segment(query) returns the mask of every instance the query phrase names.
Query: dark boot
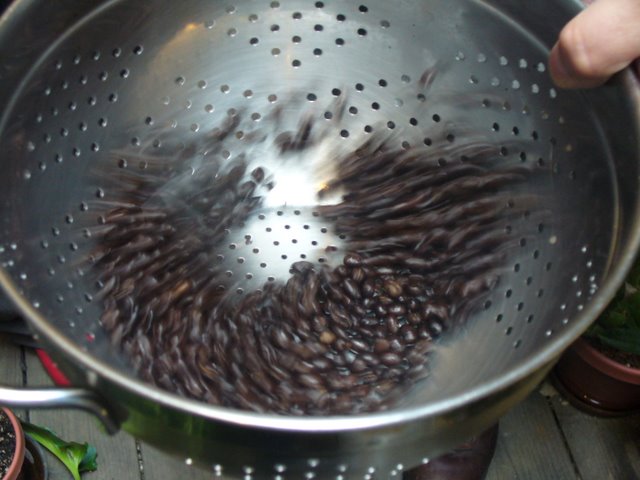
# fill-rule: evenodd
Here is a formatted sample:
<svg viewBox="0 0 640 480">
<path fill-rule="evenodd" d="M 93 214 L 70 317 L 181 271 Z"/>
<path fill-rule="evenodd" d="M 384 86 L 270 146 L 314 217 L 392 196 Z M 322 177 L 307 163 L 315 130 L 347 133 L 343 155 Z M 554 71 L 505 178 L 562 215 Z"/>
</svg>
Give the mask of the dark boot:
<svg viewBox="0 0 640 480">
<path fill-rule="evenodd" d="M 495 451 L 498 434 L 498 424 L 467 442 L 450 452 L 433 459 L 426 464 L 415 468 L 404 473 L 403 480 L 483 480 L 486 475 Z"/>
</svg>

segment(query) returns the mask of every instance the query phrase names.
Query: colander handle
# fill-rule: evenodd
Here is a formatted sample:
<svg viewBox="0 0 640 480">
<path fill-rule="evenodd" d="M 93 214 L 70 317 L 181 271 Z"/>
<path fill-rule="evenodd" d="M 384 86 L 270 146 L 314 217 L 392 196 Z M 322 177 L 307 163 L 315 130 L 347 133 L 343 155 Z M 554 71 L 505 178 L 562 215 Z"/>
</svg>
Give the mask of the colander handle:
<svg viewBox="0 0 640 480">
<path fill-rule="evenodd" d="M 96 394 L 88 390 L 77 388 L 16 388 L 0 385 L 0 405 L 15 408 L 41 409 L 46 408 L 70 408 L 83 410 L 93 415 L 99 419 L 109 434 L 116 434 L 119 430 L 119 426 L 109 411 L 102 403 Z"/>
<path fill-rule="evenodd" d="M 110 435 L 119 432 L 119 424 L 104 403 L 97 394 L 89 390 L 71 387 L 17 388 L 6 386 L 0 384 L 0 405 L 15 408 L 70 408 L 83 410 L 98 418 Z M 18 345 L 32 347 L 38 347 L 27 325 L 13 311 L 10 305 L 0 293 L 0 333 Z M 41 356 L 41 351 L 35 350 L 47 370 L 51 375 L 51 364 L 48 369 L 45 360 L 51 363 L 50 358 Z"/>
</svg>

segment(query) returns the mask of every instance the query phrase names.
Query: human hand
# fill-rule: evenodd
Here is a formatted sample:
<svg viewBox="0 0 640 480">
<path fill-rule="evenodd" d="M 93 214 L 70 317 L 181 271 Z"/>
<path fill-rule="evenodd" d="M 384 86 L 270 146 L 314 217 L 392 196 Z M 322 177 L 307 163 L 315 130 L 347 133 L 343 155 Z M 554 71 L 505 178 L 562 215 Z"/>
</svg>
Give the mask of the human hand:
<svg viewBox="0 0 640 480">
<path fill-rule="evenodd" d="M 562 88 L 587 88 L 599 86 L 605 82 L 614 74 L 627 67 L 640 56 L 640 0 L 597 0 L 567 24 L 560 34 L 558 41 L 551 51 L 549 62 L 550 73 L 556 85 Z"/>
</svg>

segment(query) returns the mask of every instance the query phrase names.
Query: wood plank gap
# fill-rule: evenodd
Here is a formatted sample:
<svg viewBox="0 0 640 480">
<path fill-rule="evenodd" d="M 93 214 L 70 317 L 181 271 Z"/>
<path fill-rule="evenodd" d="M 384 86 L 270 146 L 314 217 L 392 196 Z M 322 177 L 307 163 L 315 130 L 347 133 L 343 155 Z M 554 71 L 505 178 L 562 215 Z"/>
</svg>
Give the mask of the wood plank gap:
<svg viewBox="0 0 640 480">
<path fill-rule="evenodd" d="M 136 450 L 137 454 L 138 464 L 140 475 L 140 480 L 145 480 L 144 458 L 143 455 L 142 446 L 139 440 L 136 439 L 135 442 Z"/>
<path fill-rule="evenodd" d="M 569 457 L 574 470 L 575 475 L 577 480 L 583 480 L 583 477 L 581 473 L 565 432 L 563 428 L 551 398 L 549 397 L 545 397 L 548 404 L 552 413 L 554 421 L 560 433 L 561 438 Z"/>
<path fill-rule="evenodd" d="M 27 365 L 25 347 L 21 345 L 20 350 L 20 367 L 22 375 L 22 386 L 25 387 L 28 385 L 28 380 Z"/>
<path fill-rule="evenodd" d="M 28 372 L 27 363 L 26 350 L 24 346 L 20 346 L 20 358 L 19 363 L 22 376 L 22 386 L 26 388 L 28 385 Z M 30 409 L 24 409 L 24 420 L 31 423 L 31 414 Z"/>
</svg>

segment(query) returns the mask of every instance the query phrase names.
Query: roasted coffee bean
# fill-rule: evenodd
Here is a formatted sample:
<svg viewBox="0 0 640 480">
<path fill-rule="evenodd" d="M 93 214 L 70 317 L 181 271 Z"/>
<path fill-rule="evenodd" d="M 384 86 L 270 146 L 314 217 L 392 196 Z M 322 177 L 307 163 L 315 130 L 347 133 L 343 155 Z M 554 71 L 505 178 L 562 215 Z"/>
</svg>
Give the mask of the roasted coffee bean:
<svg viewBox="0 0 640 480">
<path fill-rule="evenodd" d="M 327 289 L 331 300 L 327 302 L 327 308 L 330 314 L 332 314 L 337 311 L 341 311 L 342 307 L 350 306 L 354 301 L 341 289 L 337 286 L 331 285 Z"/>
<path fill-rule="evenodd" d="M 298 261 L 300 262 L 296 262 L 291 265 L 291 269 L 292 273 L 296 273 L 301 275 L 305 275 L 310 272 L 314 270 L 314 264 L 311 263 L 306 261 Z"/>
<path fill-rule="evenodd" d="M 349 336 L 346 330 L 334 323 L 331 328 L 332 328 L 332 332 L 337 336 L 338 340 L 348 341 L 349 340 Z"/>
<path fill-rule="evenodd" d="M 310 350 L 313 354 L 313 355 L 317 357 L 318 356 L 325 355 L 329 350 L 329 349 L 325 344 L 317 342 L 314 339 L 313 341 L 309 341 L 305 343 L 306 348 Z"/>
<path fill-rule="evenodd" d="M 407 344 L 411 344 L 415 343 L 417 339 L 417 335 L 414 329 L 414 328 L 409 325 L 405 325 L 400 328 L 400 334 L 401 336 Z"/>
<path fill-rule="evenodd" d="M 377 353 L 383 353 L 389 351 L 390 347 L 390 342 L 385 339 L 379 339 L 375 341 L 374 346 L 374 352 Z"/>
<path fill-rule="evenodd" d="M 314 331 L 322 333 L 322 332 L 326 331 L 327 327 L 327 321 L 326 317 L 317 315 L 313 317 L 312 322 L 312 327 Z M 332 343 L 330 342 L 322 342 L 325 343 Z"/>
<path fill-rule="evenodd" d="M 354 402 L 352 398 L 348 393 L 343 395 L 337 395 L 332 405 L 332 409 L 337 413 L 346 413 L 352 410 Z"/>
<path fill-rule="evenodd" d="M 305 344 L 301 344 L 293 343 L 289 349 L 294 353 L 300 358 L 306 360 L 311 360 L 317 356 L 317 352 L 312 348 L 311 348 Z"/>
<path fill-rule="evenodd" d="M 265 373 L 259 370 L 254 370 L 251 374 L 251 379 L 255 385 L 256 385 L 265 393 L 270 394 L 275 391 L 275 386 L 273 382 L 267 377 Z"/>
<path fill-rule="evenodd" d="M 252 171 L 251 175 L 256 182 L 260 183 L 264 180 L 265 176 L 265 173 L 263 168 L 259 167 L 257 168 L 256 168 Z"/>
<path fill-rule="evenodd" d="M 330 370 L 332 367 L 332 363 L 327 359 L 323 357 L 319 357 L 312 360 L 312 363 L 314 367 L 317 371 L 322 372 Z M 353 367 L 353 363 L 351 367 L 352 369 Z"/>
<path fill-rule="evenodd" d="M 436 320 L 432 320 L 429 325 L 429 330 L 432 336 L 433 337 L 437 337 L 443 332 L 444 328 L 440 322 L 440 321 Z"/>
<path fill-rule="evenodd" d="M 341 352 L 348 350 L 349 346 L 348 342 L 342 338 L 339 338 L 334 342 L 333 346 L 336 351 Z"/>
<path fill-rule="evenodd" d="M 406 290 L 408 294 L 415 297 L 419 297 L 423 295 L 424 295 L 424 293 L 423 289 L 416 285 L 407 285 Z"/>
<path fill-rule="evenodd" d="M 336 303 L 331 301 L 327 301 L 326 307 L 331 319 L 334 323 L 337 323 L 345 328 L 349 328 L 351 325 L 351 318 L 346 311 L 350 304 L 348 303 Z"/>
<path fill-rule="evenodd" d="M 360 385 L 357 385 L 350 390 L 350 394 L 353 395 L 354 400 L 355 399 L 361 399 L 366 397 L 370 394 L 371 390 L 371 386 L 364 384 Z"/>
<path fill-rule="evenodd" d="M 404 346 L 402 342 L 397 338 L 392 337 L 389 341 L 389 343 L 391 351 L 398 353 L 403 351 L 404 350 Z"/>
<path fill-rule="evenodd" d="M 356 358 L 350 366 L 351 371 L 355 373 L 359 373 L 364 371 L 368 369 L 367 363 L 363 360 L 360 358 Z"/>
<path fill-rule="evenodd" d="M 333 371 L 341 371 L 342 367 L 346 367 L 346 363 L 341 353 L 333 350 L 324 357 L 331 362 L 333 367 Z"/>
<path fill-rule="evenodd" d="M 360 327 L 359 331 L 362 337 L 367 338 L 374 338 L 376 335 L 375 331 L 371 328 L 367 327 Z"/>
<path fill-rule="evenodd" d="M 421 363 L 411 367 L 406 374 L 415 381 L 423 380 L 429 376 L 429 372 L 428 367 L 423 363 Z"/>
<path fill-rule="evenodd" d="M 322 390 L 324 387 L 322 380 L 319 376 L 311 373 L 302 374 L 298 377 L 298 381 L 303 385 L 307 387 L 316 391 Z"/>
<path fill-rule="evenodd" d="M 414 298 L 410 298 L 406 303 L 407 303 L 406 307 L 409 311 L 413 312 L 417 312 L 419 308 L 421 305 L 418 299 Z"/>
<path fill-rule="evenodd" d="M 365 342 L 361 340 L 354 338 L 350 340 L 351 345 L 354 350 L 361 352 L 366 352 L 370 351 L 370 349 L 369 345 Z"/>
<path fill-rule="evenodd" d="M 353 321 L 352 324 L 356 324 L 361 322 L 359 320 L 367 316 L 368 311 L 367 310 L 364 306 L 359 303 L 354 305 L 353 305 L 352 309 L 355 316 L 358 320 L 359 321 Z"/>
<path fill-rule="evenodd" d="M 416 343 L 416 344 L 413 350 L 415 353 L 420 354 L 425 354 L 430 351 L 433 347 L 432 341 L 428 340 L 421 340 Z"/>
<path fill-rule="evenodd" d="M 335 326 L 339 327 L 346 330 L 351 327 L 351 320 L 345 312 L 340 311 L 339 315 L 335 313 L 331 316 L 331 320 Z"/>
<path fill-rule="evenodd" d="M 460 298 L 472 298 L 480 294 L 490 290 L 497 284 L 498 280 L 497 275 L 488 275 L 475 278 L 464 283 L 460 289 Z"/>
<path fill-rule="evenodd" d="M 272 338 L 276 346 L 277 346 L 284 350 L 287 350 L 291 344 L 291 340 L 283 329 L 274 328 L 272 331 Z"/>
<path fill-rule="evenodd" d="M 351 274 L 351 278 L 358 284 L 359 284 L 364 281 L 365 277 L 365 273 L 364 269 L 357 267 L 352 269 Z"/>
<path fill-rule="evenodd" d="M 432 338 L 429 328 L 425 325 L 421 325 L 418 329 L 418 337 L 422 339 L 431 340 Z"/>
<path fill-rule="evenodd" d="M 362 300 L 362 306 L 366 309 L 370 309 L 376 306 L 377 302 L 374 298 L 369 297 Z"/>
<path fill-rule="evenodd" d="M 385 380 L 378 383 L 376 385 L 374 388 L 375 393 L 380 396 L 385 397 L 394 390 L 397 386 L 397 382 L 394 380 L 388 379 L 390 380 Z"/>
<path fill-rule="evenodd" d="M 345 265 L 349 267 L 359 267 L 362 263 L 362 259 L 359 255 L 350 253 L 345 256 L 343 260 L 344 264 Z"/>
<path fill-rule="evenodd" d="M 400 326 L 398 319 L 394 316 L 388 316 L 386 320 L 386 325 L 387 329 L 390 334 L 394 335 L 399 332 Z"/>
<path fill-rule="evenodd" d="M 385 325 L 378 325 L 375 329 L 374 334 L 375 338 L 380 339 L 386 339 L 389 337 L 389 333 Z"/>
<path fill-rule="evenodd" d="M 416 365 L 420 365 L 426 362 L 426 360 L 425 355 L 418 352 L 414 349 L 412 349 L 414 350 L 407 354 L 406 358 L 410 365 L 414 366 Z"/>
<path fill-rule="evenodd" d="M 366 327 L 373 327 L 377 325 L 379 325 L 380 321 L 377 317 L 371 316 L 365 316 L 358 321 L 359 325 Z"/>
<path fill-rule="evenodd" d="M 100 324 L 101 322 L 102 327 L 110 331 L 113 331 L 117 325 L 118 319 L 120 312 L 114 308 L 114 309 L 105 310 L 100 319 Z"/>
<path fill-rule="evenodd" d="M 407 310 L 406 309 L 403 305 L 396 304 L 396 305 L 391 306 L 388 310 L 389 313 L 396 316 L 401 316 L 405 314 Z"/>
<path fill-rule="evenodd" d="M 375 286 L 372 281 L 368 280 L 365 280 L 362 286 L 362 292 L 363 296 L 368 297 L 365 299 L 369 299 L 373 297 L 376 292 L 376 290 Z"/>
<path fill-rule="evenodd" d="M 117 284 L 117 276 L 111 276 L 104 282 L 100 282 L 101 286 L 99 292 L 93 298 L 97 300 L 102 300 L 106 299 L 109 294 L 116 288 Z"/>
<path fill-rule="evenodd" d="M 431 303 L 427 303 L 424 307 L 423 312 L 424 317 L 428 318 L 433 316 L 443 320 L 447 320 L 449 315 L 447 306 L 442 304 Z"/>
<path fill-rule="evenodd" d="M 398 379 L 405 376 L 406 372 L 406 368 L 402 365 L 387 369 L 384 374 L 384 378 L 391 379 Z"/>
<path fill-rule="evenodd" d="M 371 383 L 375 383 L 378 379 L 378 378 L 377 374 L 372 371 L 365 371 L 367 372 L 360 373 L 357 377 L 361 383 L 366 384 Z"/>
<path fill-rule="evenodd" d="M 343 286 L 345 290 L 350 297 L 355 300 L 359 299 L 361 296 L 360 290 L 357 284 L 354 280 L 350 278 L 346 278 L 343 282 Z"/>
<path fill-rule="evenodd" d="M 360 356 L 360 358 L 370 366 L 374 366 L 379 365 L 380 361 L 377 356 L 374 355 L 369 353 L 365 353 Z"/>
<path fill-rule="evenodd" d="M 243 199 L 247 197 L 252 196 L 255 191 L 256 187 L 255 183 L 251 181 L 248 181 L 243 183 L 238 187 L 237 192 L 238 198 L 239 196 L 242 200 Z"/>
<path fill-rule="evenodd" d="M 356 376 L 351 374 L 347 375 L 342 375 L 332 372 L 331 372 L 326 375 L 326 380 L 328 384 L 332 389 L 337 390 L 347 390 L 354 387 L 357 384 L 358 380 Z"/>
<path fill-rule="evenodd" d="M 341 277 L 347 277 L 349 274 L 349 272 L 347 268 L 343 265 L 339 265 L 335 270 L 335 273 L 339 275 Z"/>
<path fill-rule="evenodd" d="M 387 307 L 394 304 L 394 300 L 391 298 L 387 296 L 382 295 L 378 297 L 377 298 L 377 302 L 378 300 L 379 304 L 384 306 Z"/>
<path fill-rule="evenodd" d="M 399 297 L 402 293 L 402 286 L 397 282 L 393 280 L 387 280 L 384 284 L 384 288 L 387 293 L 391 298 L 395 298 Z"/>
<path fill-rule="evenodd" d="M 388 366 L 392 366 L 399 365 L 402 361 L 401 357 L 398 354 L 394 353 L 386 353 L 382 355 L 381 354 L 380 360 L 382 363 Z"/>
</svg>

